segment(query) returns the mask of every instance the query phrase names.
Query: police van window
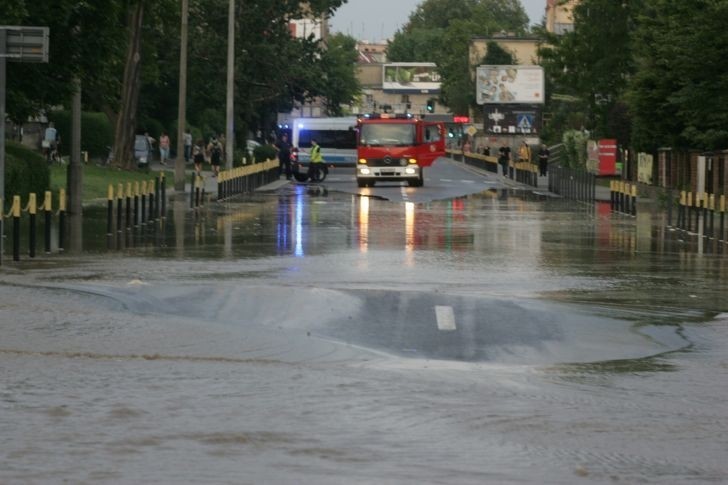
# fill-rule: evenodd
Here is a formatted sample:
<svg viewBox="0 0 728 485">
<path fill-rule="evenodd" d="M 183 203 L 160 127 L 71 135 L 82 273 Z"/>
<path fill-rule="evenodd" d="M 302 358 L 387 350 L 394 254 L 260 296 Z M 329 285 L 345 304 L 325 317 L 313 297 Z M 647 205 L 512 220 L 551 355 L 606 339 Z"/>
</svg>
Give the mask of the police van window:
<svg viewBox="0 0 728 485">
<path fill-rule="evenodd" d="M 303 148 L 310 148 L 312 139 L 316 140 L 321 147 L 333 149 L 356 149 L 356 131 L 349 128 L 338 130 L 301 130 L 299 133 L 298 147 Z"/>
</svg>

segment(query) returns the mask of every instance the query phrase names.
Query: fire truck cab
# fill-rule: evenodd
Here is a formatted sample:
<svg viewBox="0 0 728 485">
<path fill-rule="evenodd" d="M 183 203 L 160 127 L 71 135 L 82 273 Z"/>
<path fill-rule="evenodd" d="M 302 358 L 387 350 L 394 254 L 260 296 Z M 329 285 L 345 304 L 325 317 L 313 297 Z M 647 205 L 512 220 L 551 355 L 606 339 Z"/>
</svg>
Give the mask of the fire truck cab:
<svg viewBox="0 0 728 485">
<path fill-rule="evenodd" d="M 424 183 L 423 169 L 432 165 L 436 158 L 445 155 L 445 133 L 444 124 L 440 122 L 428 122 L 410 115 L 374 114 L 361 117 L 358 121 L 356 179 L 359 187 L 374 186 L 377 181 L 406 181 L 410 187 L 421 187 Z"/>
</svg>

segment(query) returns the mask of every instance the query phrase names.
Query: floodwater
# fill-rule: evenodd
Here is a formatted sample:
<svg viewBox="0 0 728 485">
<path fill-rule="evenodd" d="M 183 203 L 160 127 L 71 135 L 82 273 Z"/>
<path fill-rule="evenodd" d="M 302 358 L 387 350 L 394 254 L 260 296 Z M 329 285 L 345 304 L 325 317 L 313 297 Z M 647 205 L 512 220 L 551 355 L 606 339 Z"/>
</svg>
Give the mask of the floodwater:
<svg viewBox="0 0 728 485">
<path fill-rule="evenodd" d="M 7 263 L 0 270 L 0 483 L 314 483 L 318 484 L 425 483 L 728 483 L 728 261 L 719 246 L 708 247 L 664 228 L 662 217 L 645 212 L 635 218 L 610 214 L 603 205 L 596 208 L 526 192 L 485 188 L 467 197 L 418 203 L 384 200 L 327 189 L 291 186 L 190 212 L 185 201 L 173 204 L 167 220 L 106 240 L 103 209 L 87 211 L 83 252 Z"/>
</svg>

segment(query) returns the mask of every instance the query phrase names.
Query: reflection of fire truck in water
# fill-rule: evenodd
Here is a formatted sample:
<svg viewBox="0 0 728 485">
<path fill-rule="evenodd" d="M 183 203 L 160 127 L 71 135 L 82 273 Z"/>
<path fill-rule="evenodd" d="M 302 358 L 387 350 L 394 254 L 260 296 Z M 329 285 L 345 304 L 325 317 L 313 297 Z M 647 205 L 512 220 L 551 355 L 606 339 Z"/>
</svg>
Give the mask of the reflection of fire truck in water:
<svg viewBox="0 0 728 485">
<path fill-rule="evenodd" d="M 432 165 L 436 158 L 445 155 L 445 147 L 444 124 L 439 122 L 431 122 L 408 115 L 380 114 L 371 114 L 360 118 L 358 122 L 357 164 L 356 173 L 358 187 L 374 186 L 377 181 L 407 181 L 410 187 L 421 187 L 424 183 L 424 168 Z"/>
</svg>

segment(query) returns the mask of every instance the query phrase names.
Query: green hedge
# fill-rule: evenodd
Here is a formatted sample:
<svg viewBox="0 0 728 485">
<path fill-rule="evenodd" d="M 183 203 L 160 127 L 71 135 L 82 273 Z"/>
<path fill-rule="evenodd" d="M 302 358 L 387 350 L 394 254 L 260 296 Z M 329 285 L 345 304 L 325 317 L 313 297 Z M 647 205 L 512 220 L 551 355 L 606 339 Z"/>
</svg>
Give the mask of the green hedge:
<svg viewBox="0 0 728 485">
<path fill-rule="evenodd" d="M 5 208 L 9 207 L 13 196 L 20 195 L 24 205 L 27 201 L 29 193 L 37 193 L 39 202 L 42 201 L 43 193 L 50 188 L 50 171 L 48 165 L 43 156 L 17 143 L 8 141 L 6 147 L 5 185 L 4 190 L 6 201 Z"/>
<path fill-rule="evenodd" d="M 105 158 L 108 154 L 108 148 L 113 142 L 114 130 L 106 115 L 102 113 L 92 112 L 83 112 L 81 122 L 82 126 L 81 143 L 81 150 L 89 152 L 90 157 Z M 71 133 L 71 111 L 54 111 L 49 114 L 49 120 L 54 122 L 59 134 L 61 137 L 61 150 L 63 154 L 68 154 L 70 149 Z"/>
<path fill-rule="evenodd" d="M 276 159 L 277 155 L 275 148 L 271 145 L 262 145 L 260 146 L 256 146 L 253 152 L 253 155 L 255 163 L 266 162 L 264 161 L 268 160 Z"/>
</svg>

